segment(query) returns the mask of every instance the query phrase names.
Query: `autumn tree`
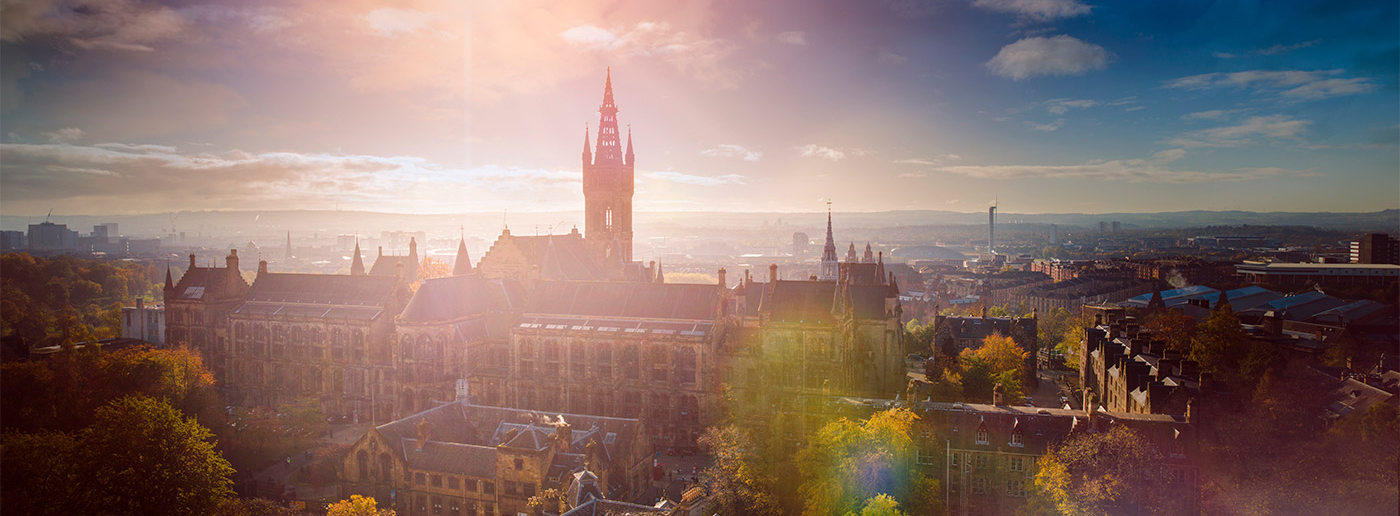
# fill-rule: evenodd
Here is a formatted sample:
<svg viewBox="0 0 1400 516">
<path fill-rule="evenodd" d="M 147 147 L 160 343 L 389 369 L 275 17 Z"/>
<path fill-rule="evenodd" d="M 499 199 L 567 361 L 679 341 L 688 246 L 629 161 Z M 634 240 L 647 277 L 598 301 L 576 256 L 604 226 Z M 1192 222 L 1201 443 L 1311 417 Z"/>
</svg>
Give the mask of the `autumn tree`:
<svg viewBox="0 0 1400 516">
<path fill-rule="evenodd" d="M 1168 349 L 1186 353 L 1191 349 L 1193 336 L 1195 332 L 1196 322 L 1193 318 L 1178 310 L 1158 310 L 1145 317 L 1142 326 L 1142 330 L 1151 332 L 1155 337 L 1163 341 Z"/>
<path fill-rule="evenodd" d="M 1024 391 L 1024 362 L 1029 355 L 1029 351 L 1023 349 L 1010 337 L 998 335 L 990 335 L 984 339 L 980 347 L 964 349 L 959 356 L 960 375 L 965 395 L 972 399 L 986 399 L 990 397 L 992 384 L 1001 383 L 1005 397 L 1013 400 L 1022 398 Z"/>
<path fill-rule="evenodd" d="M 1213 374 L 1217 378 L 1228 380 L 1239 380 L 1240 364 L 1250 353 L 1250 338 L 1241 327 L 1238 317 L 1231 310 L 1230 305 L 1227 303 L 1212 310 L 1208 318 L 1197 327 L 1195 334 L 1191 339 L 1191 347 L 1188 357 L 1199 364 L 1202 369 Z"/>
<path fill-rule="evenodd" d="M 1166 474 L 1160 455 L 1141 435 L 1121 424 L 1103 432 L 1080 434 L 1056 446 L 1040 459 L 1031 506 L 1049 506 L 1063 514 L 1153 514 L 1172 515 L 1184 513 L 1189 501 L 1173 495 L 1174 483 Z"/>
<path fill-rule="evenodd" d="M 700 479 L 712 495 L 713 509 L 717 514 L 728 515 L 750 514 L 757 516 L 775 516 L 781 513 L 779 506 L 773 494 L 775 480 L 765 472 L 756 455 L 757 445 L 747 431 L 736 426 L 710 427 L 699 441 L 709 448 L 713 464 L 701 472 Z"/>
<path fill-rule="evenodd" d="M 938 484 L 913 466 L 915 450 L 912 432 L 916 414 L 901 408 L 880 412 L 863 421 L 853 421 L 844 418 L 824 426 L 812 439 L 808 447 L 798 454 L 798 468 L 804 480 L 799 490 L 805 502 L 804 514 L 811 516 L 840 515 L 859 512 L 873 499 L 883 494 L 918 513 L 934 510 Z"/>
<path fill-rule="evenodd" d="M 377 501 L 372 497 L 353 495 L 348 499 L 335 502 L 327 506 L 327 516 L 395 516 L 395 510 L 378 508 Z"/>
</svg>

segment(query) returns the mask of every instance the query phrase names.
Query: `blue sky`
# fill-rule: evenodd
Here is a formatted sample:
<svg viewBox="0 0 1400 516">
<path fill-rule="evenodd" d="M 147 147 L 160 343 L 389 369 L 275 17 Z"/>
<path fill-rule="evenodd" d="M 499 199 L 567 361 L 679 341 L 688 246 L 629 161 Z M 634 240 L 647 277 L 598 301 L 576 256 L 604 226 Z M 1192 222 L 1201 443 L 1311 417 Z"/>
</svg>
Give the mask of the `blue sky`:
<svg viewBox="0 0 1400 516">
<path fill-rule="evenodd" d="M 1368 211 L 1400 207 L 1400 71 L 1400 15 L 1395 2 L 1084 2 L 1076 0 L 568 2 L 517 1 L 169 2 L 91 0 L 6 4 L 1 23 L 0 198 L 5 214 L 154 212 L 187 209 L 345 208 L 424 213 L 569 210 L 581 207 L 578 158 L 585 124 L 596 126 L 604 72 L 611 65 L 621 122 L 632 126 L 637 146 L 638 210 L 818 211 L 830 197 L 838 210 L 932 209 L 979 212 L 995 197 L 1007 213 L 1203 210 Z"/>
</svg>

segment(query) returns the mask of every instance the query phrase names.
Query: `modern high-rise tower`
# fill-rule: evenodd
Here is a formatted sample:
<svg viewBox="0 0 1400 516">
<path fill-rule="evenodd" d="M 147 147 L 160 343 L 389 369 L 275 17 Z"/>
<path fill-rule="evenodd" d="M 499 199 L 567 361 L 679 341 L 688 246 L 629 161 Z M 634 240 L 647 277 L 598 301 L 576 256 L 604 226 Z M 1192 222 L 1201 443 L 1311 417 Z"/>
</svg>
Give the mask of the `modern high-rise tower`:
<svg viewBox="0 0 1400 516">
<path fill-rule="evenodd" d="M 633 232 L 632 227 L 632 201 L 634 190 L 634 158 L 630 129 L 625 154 L 622 150 L 609 69 L 605 85 L 603 102 L 599 109 L 600 117 L 596 150 L 590 150 L 588 129 L 586 128 L 582 157 L 583 167 L 583 190 L 585 198 L 585 238 L 592 250 L 607 264 L 632 261 Z"/>
</svg>

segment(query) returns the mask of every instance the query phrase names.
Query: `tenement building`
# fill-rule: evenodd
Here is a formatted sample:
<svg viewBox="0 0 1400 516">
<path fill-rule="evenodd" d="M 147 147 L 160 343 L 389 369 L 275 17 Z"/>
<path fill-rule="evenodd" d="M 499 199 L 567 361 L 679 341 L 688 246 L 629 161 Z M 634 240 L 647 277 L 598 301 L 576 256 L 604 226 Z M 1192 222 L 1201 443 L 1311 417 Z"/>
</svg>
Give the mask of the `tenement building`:
<svg viewBox="0 0 1400 516">
<path fill-rule="evenodd" d="M 1197 429 L 1188 415 L 1141 414 L 1110 411 L 1080 411 L 1063 409 L 954 403 L 923 402 L 909 405 L 917 415 L 916 461 L 930 477 L 941 479 L 944 490 L 939 494 L 949 514 L 962 516 L 1015 514 L 1026 505 L 1028 495 L 1033 491 L 1040 458 L 1061 442 L 1079 435 L 1105 431 L 1116 426 L 1126 426 L 1158 452 L 1162 476 L 1130 479 L 1124 481 L 1165 483 L 1173 494 L 1171 514 L 1198 514 Z"/>
<path fill-rule="evenodd" d="M 1086 407 L 1101 407 L 1105 410 L 1139 414 L 1185 414 L 1190 404 L 1211 387 L 1211 374 L 1200 371 L 1196 362 L 1186 359 L 1177 351 L 1165 349 L 1165 343 L 1146 331 L 1142 331 L 1133 317 L 1125 317 L 1122 308 L 1106 308 L 1098 310 L 1094 327 L 1086 328 L 1080 351 L 1081 361 L 1080 382 L 1084 390 Z"/>
<path fill-rule="evenodd" d="M 344 458 L 341 493 L 367 495 L 403 515 L 496 516 L 536 513 L 527 504 L 529 498 L 550 489 L 573 493 L 585 491 L 606 499 L 629 500 L 641 493 L 651 468 L 653 447 L 639 420 L 483 406 L 468 402 L 465 385 L 461 386 L 462 398 L 371 429 L 354 443 Z"/>
<path fill-rule="evenodd" d="M 1023 365 L 1023 377 L 1026 386 L 1038 386 L 1036 357 L 1039 345 L 1036 312 L 1028 317 L 987 317 L 985 307 L 981 317 L 936 316 L 934 321 L 935 331 L 932 353 L 935 360 L 955 360 L 963 350 L 980 347 L 987 337 L 995 335 L 1009 337 L 1024 351 L 1028 352 Z"/>
</svg>

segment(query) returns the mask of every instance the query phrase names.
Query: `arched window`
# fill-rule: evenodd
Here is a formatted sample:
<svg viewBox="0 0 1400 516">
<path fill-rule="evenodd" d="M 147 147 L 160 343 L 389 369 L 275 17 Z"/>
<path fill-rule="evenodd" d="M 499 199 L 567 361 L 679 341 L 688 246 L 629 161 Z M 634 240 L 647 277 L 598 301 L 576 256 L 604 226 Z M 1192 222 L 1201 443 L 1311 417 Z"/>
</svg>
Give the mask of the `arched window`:
<svg viewBox="0 0 1400 516">
<path fill-rule="evenodd" d="M 369 461 L 367 451 L 361 450 L 356 453 L 356 461 L 358 466 L 360 482 L 368 481 L 370 472 L 369 467 Z"/>
<path fill-rule="evenodd" d="M 391 459 L 389 453 L 382 453 L 379 459 L 380 475 L 379 479 L 386 482 L 390 479 L 391 469 Z"/>
</svg>

